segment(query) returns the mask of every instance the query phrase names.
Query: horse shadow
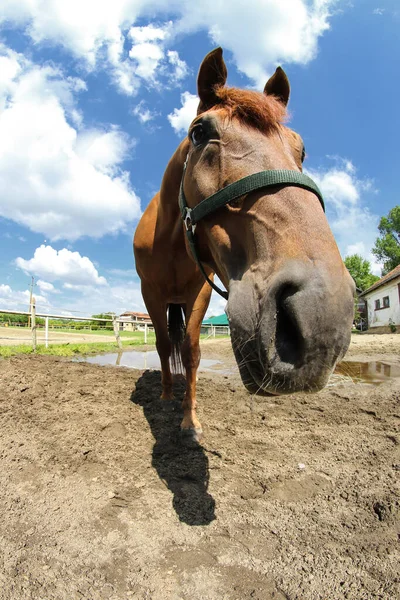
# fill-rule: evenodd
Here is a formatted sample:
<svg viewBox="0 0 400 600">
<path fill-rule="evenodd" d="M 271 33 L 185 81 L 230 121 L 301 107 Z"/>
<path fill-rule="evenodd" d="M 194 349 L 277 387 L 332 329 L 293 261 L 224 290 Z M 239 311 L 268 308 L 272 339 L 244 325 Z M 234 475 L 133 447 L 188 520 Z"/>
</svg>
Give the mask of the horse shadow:
<svg viewBox="0 0 400 600">
<path fill-rule="evenodd" d="M 131 401 L 135 404 L 141 406 L 155 439 L 152 456 L 152 464 L 161 479 L 173 494 L 173 506 L 180 520 L 189 525 L 209 525 L 215 518 L 215 500 L 208 492 L 209 474 L 208 459 L 202 446 L 187 447 L 181 442 L 180 433 L 180 425 L 183 415 L 180 401 L 183 397 L 185 390 L 185 384 L 183 380 L 174 382 L 174 392 L 176 400 L 170 401 L 160 400 L 161 390 L 161 373 L 157 371 L 145 371 L 136 383 L 136 387 L 131 396 Z"/>
</svg>

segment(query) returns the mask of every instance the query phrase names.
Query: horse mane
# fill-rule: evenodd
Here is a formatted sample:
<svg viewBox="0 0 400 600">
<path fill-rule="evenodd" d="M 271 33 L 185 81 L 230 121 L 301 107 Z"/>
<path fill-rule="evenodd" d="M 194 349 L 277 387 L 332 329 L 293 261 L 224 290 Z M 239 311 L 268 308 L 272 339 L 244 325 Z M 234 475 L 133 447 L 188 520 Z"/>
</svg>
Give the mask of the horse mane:
<svg viewBox="0 0 400 600">
<path fill-rule="evenodd" d="M 221 86 L 214 89 L 218 100 L 216 107 L 226 108 L 230 118 L 235 117 L 250 126 L 265 132 L 277 129 L 283 122 L 286 116 L 286 108 L 278 99 L 273 96 L 250 90 L 246 90 L 230 87 Z"/>
</svg>

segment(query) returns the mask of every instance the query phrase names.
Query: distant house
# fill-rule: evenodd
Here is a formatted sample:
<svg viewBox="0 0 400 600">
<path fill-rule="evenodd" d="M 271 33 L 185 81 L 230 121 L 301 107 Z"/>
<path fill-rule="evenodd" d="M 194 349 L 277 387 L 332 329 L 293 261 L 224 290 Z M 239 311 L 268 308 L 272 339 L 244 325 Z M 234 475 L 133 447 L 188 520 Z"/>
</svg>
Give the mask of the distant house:
<svg viewBox="0 0 400 600">
<path fill-rule="evenodd" d="M 211 335 L 215 336 L 216 334 L 222 335 L 226 335 L 230 333 L 229 326 L 229 322 L 226 314 L 208 318 L 202 322 L 201 331 L 202 334 Z"/>
<path fill-rule="evenodd" d="M 400 325 L 400 265 L 383 277 L 360 295 L 364 300 L 367 306 L 368 326 L 369 328 L 389 326 L 391 324 Z"/>
<path fill-rule="evenodd" d="M 208 325 L 221 326 L 229 326 L 229 322 L 226 314 L 222 314 L 224 315 L 215 316 L 204 320 L 202 324 L 204 326 Z"/>
<path fill-rule="evenodd" d="M 151 320 L 150 316 L 146 313 L 133 312 L 127 311 L 119 316 L 119 329 L 123 331 L 132 331 L 142 328 L 146 323 L 151 325 Z"/>
</svg>

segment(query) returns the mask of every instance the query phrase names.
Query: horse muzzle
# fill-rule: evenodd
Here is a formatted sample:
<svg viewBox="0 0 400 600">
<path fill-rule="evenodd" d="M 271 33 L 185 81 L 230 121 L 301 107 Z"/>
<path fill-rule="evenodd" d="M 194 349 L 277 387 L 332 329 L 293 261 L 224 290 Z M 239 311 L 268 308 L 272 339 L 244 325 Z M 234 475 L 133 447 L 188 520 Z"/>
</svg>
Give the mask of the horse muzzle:
<svg viewBox="0 0 400 600">
<path fill-rule="evenodd" d="M 322 389 L 326 384 L 338 360 L 343 357 L 349 346 L 353 313 L 354 284 L 345 270 L 325 278 L 323 270 L 305 268 L 301 263 L 292 261 L 277 275 L 270 277 L 262 292 L 260 281 L 252 281 L 254 275 L 250 274 L 240 281 L 232 282 L 229 288 L 229 299 L 227 310 L 231 329 L 232 345 L 244 385 L 251 393 L 264 394 L 284 394 L 296 392 L 313 392 Z"/>
</svg>

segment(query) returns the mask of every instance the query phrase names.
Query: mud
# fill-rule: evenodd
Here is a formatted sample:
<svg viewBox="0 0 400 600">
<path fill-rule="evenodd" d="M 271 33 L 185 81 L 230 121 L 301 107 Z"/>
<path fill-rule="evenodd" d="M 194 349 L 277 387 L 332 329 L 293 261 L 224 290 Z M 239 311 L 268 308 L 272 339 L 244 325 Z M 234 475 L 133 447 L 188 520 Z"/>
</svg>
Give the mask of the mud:
<svg viewBox="0 0 400 600">
<path fill-rule="evenodd" d="M 400 381 L 395 379 L 375 386 L 340 378 L 319 394 L 264 398 L 249 397 L 236 377 L 201 373 L 198 384 L 199 415 L 206 433 L 201 447 L 188 449 L 180 444 L 179 432 L 183 383 L 178 377 L 175 387 L 176 401 L 160 401 L 160 372 L 74 363 L 51 357 L 24 357 L 0 361 L 1 476 L 0 480 L 0 600 L 124 600 L 128 599 L 217 600 L 392 600 L 400 597 L 399 559 Z M 204 357 L 219 354 L 229 360 L 229 347 L 221 341 L 204 347 Z M 355 354 L 371 361 L 372 353 L 358 344 Z"/>
</svg>

